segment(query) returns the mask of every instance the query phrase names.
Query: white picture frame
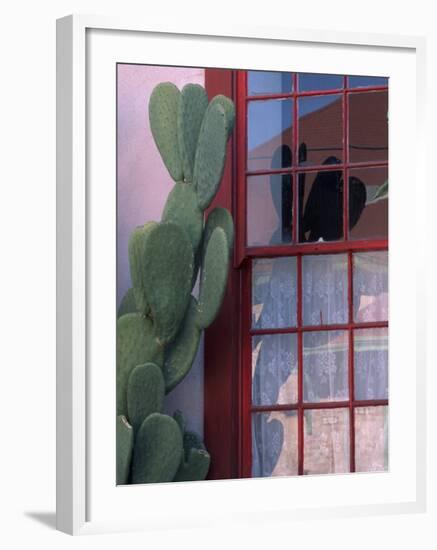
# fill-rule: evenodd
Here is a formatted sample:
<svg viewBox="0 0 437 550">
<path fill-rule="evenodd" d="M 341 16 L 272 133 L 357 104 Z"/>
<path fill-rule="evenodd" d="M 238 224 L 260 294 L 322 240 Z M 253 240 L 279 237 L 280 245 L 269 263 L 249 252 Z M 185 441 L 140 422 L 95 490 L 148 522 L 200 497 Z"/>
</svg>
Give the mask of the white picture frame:
<svg viewBox="0 0 437 550">
<path fill-rule="evenodd" d="M 102 425 L 100 415 L 110 407 L 116 375 L 103 382 L 98 396 L 94 379 L 102 373 L 95 359 L 95 341 L 112 339 L 114 344 L 107 353 L 114 355 L 115 327 L 95 328 L 100 317 L 107 318 L 114 309 L 111 301 L 106 305 L 103 297 L 112 291 L 112 279 L 97 292 L 91 258 L 101 237 L 96 224 L 114 223 L 114 201 L 101 195 L 102 190 L 89 182 L 114 180 L 115 157 L 113 120 L 104 109 L 114 109 L 112 90 L 97 107 L 92 95 L 111 83 L 109 68 L 116 58 L 124 62 L 140 62 L 143 54 L 138 42 L 147 39 L 169 46 L 159 51 L 149 47 L 154 55 L 142 61 L 157 64 L 193 65 L 193 57 L 184 57 L 183 43 L 203 42 L 206 48 L 197 48 L 197 66 L 208 66 L 207 54 L 213 66 L 220 66 L 213 57 L 214 45 L 219 42 L 223 47 L 223 67 L 248 68 L 247 56 L 256 49 L 256 68 L 267 68 L 263 53 L 291 47 L 303 50 L 327 49 L 334 58 L 338 55 L 337 72 L 348 74 L 351 60 L 359 48 L 363 62 L 377 51 L 394 54 L 381 63 L 380 74 L 385 75 L 383 65 L 393 64 L 393 82 L 402 78 L 401 69 L 409 75 L 410 87 L 390 102 L 390 148 L 402 156 L 402 144 L 395 133 L 408 127 L 416 143 L 416 162 L 411 173 L 401 176 L 414 181 L 408 201 L 426 193 L 424 171 L 424 125 L 425 39 L 418 37 L 328 32 L 295 29 L 245 28 L 220 29 L 193 24 L 190 28 L 151 25 L 146 22 L 90 16 L 73 15 L 57 21 L 57 529 L 72 534 L 177 526 L 206 526 L 222 521 L 254 521 L 262 511 L 264 518 L 309 518 L 425 511 L 427 484 L 425 450 L 426 402 L 425 397 L 425 255 L 415 239 L 426 223 L 416 210 L 414 232 L 404 237 L 414 249 L 414 267 L 403 276 L 414 288 L 407 306 L 415 319 L 414 341 L 399 355 L 414 361 L 415 407 L 413 419 L 405 429 L 416 444 L 400 458 L 399 469 L 404 465 L 408 473 L 400 487 L 396 469 L 372 481 L 372 476 L 337 477 L 323 476 L 297 480 L 289 478 L 198 483 L 115 488 L 114 423 Z M 281 487 L 287 486 L 297 496 L 304 480 L 307 484 L 304 492 L 317 495 L 317 506 L 281 498 Z M 390 299 L 390 326 L 400 343 L 405 335 L 395 321 L 399 306 Z M 105 267 L 112 265 L 115 276 L 115 239 L 98 261 Z M 401 399 L 406 380 L 390 386 L 394 393 L 391 403 L 401 411 Z M 331 492 L 333 484 L 350 497 L 328 503 L 322 496 Z M 393 217 L 404 207 L 406 198 L 395 194 L 390 200 Z M 403 267 L 400 250 L 390 261 L 391 273 Z M 395 426 L 390 445 L 401 449 L 402 433 Z M 372 502 L 371 484 L 383 486 L 379 500 Z M 188 497 L 194 508 L 178 515 L 176 511 Z M 401 292 L 400 283 L 390 278 L 390 293 L 395 296 Z M 97 130 L 108 134 L 95 149 L 94 134 Z M 398 175 L 398 160 L 390 158 L 390 172 Z M 104 166 L 98 158 L 112 153 L 114 158 Z M 273 69 L 285 68 L 284 61 L 275 57 Z M 195 503 L 207 500 L 210 510 L 202 514 L 202 507 Z M 155 501 L 154 510 L 144 507 L 151 495 Z M 109 487 L 107 474 L 114 471 L 114 487 Z M 396 115 L 403 106 L 406 110 L 402 122 Z M 226 45 L 234 44 L 233 56 L 226 52 Z M 96 197 L 102 200 L 102 207 L 96 210 Z M 171 500 L 173 504 L 163 512 L 163 505 Z M 270 503 L 274 495 L 278 498 L 274 507 Z M 116 192 L 109 184 L 105 193 Z M 265 499 L 254 498 L 261 491 Z M 396 250 L 396 239 L 389 245 Z M 244 502 L 244 513 L 237 513 Z M 97 81 L 97 90 L 89 86 Z"/>
</svg>

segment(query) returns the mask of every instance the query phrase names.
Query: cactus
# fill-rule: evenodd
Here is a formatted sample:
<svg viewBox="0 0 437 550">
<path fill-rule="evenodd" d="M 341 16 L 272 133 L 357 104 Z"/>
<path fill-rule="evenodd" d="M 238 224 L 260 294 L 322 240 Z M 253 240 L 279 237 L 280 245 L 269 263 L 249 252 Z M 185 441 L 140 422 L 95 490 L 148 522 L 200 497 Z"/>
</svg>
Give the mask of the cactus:
<svg viewBox="0 0 437 550">
<path fill-rule="evenodd" d="M 117 484 L 204 480 L 210 466 L 210 457 L 199 435 L 186 429 L 183 414 L 179 410 L 171 417 L 161 413 L 165 394 L 170 392 L 183 380 L 190 370 L 198 350 L 202 330 L 211 324 L 218 313 L 225 292 L 234 232 L 232 217 L 225 208 L 214 208 L 205 221 L 205 211 L 218 191 L 226 160 L 226 144 L 233 131 L 235 114 L 233 102 L 224 96 L 216 96 L 209 103 L 205 90 L 198 85 L 188 84 L 180 92 L 172 83 L 161 83 L 153 90 L 149 103 L 149 118 L 152 134 L 163 161 L 175 184 L 168 197 L 160 223 L 150 222 L 134 230 L 129 241 L 129 258 L 132 286 L 122 299 L 117 315 Z M 191 294 L 200 270 L 199 300 Z"/>
</svg>

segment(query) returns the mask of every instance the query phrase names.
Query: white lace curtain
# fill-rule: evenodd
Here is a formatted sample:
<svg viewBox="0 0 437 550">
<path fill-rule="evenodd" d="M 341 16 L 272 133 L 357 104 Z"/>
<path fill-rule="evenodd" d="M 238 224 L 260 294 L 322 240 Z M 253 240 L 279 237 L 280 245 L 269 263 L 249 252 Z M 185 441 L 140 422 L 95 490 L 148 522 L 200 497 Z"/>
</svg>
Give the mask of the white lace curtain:
<svg viewBox="0 0 437 550">
<path fill-rule="evenodd" d="M 346 254 L 303 256 L 302 272 L 303 326 L 343 324 L 348 322 L 348 260 Z M 303 347 L 304 400 L 308 402 L 348 400 L 348 353 L 349 339 L 347 330 L 322 330 L 304 333 Z M 255 405 L 289 404 L 297 401 L 297 334 L 276 334 L 255 336 L 252 342 L 252 400 Z M 252 295 L 252 327 L 261 329 L 292 327 L 297 324 L 297 286 L 296 257 L 253 260 Z M 355 322 L 388 320 L 387 252 L 367 252 L 353 255 L 353 308 Z M 387 329 L 358 329 L 354 334 L 355 382 L 357 399 L 386 398 L 388 389 L 387 366 Z M 287 414 L 262 413 L 254 416 L 252 428 L 253 440 L 253 476 L 270 476 L 275 469 L 284 447 L 284 433 L 291 431 Z"/>
</svg>

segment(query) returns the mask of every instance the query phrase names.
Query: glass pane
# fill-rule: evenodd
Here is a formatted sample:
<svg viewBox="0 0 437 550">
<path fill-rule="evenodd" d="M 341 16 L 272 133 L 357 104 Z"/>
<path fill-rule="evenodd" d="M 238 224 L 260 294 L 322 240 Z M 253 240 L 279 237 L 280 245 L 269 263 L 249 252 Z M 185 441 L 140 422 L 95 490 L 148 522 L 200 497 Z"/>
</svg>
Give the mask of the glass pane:
<svg viewBox="0 0 437 550">
<path fill-rule="evenodd" d="M 297 290 L 296 257 L 286 257 L 282 258 L 270 258 L 253 260 L 252 265 L 252 327 L 257 329 L 272 328 L 279 328 L 296 326 L 297 308 Z"/>
<path fill-rule="evenodd" d="M 349 414 L 348 409 L 333 409 L 307 410 L 304 413 L 304 474 L 308 475 L 315 474 L 342 473 L 350 471 Z"/>
<path fill-rule="evenodd" d="M 372 86 L 388 86 L 388 78 L 383 77 L 363 76 L 349 76 L 348 79 L 349 79 L 348 86 L 351 88 L 365 87 Z"/>
<path fill-rule="evenodd" d="M 280 175 L 273 175 L 251 176 L 247 178 L 247 246 L 258 246 L 275 245 L 292 242 L 293 191 L 292 178 L 291 174 Z"/>
<path fill-rule="evenodd" d="M 247 83 L 248 91 L 248 95 L 252 96 L 268 94 L 283 94 L 292 92 L 292 77 L 291 73 L 263 71 L 247 71 L 248 78 Z"/>
<path fill-rule="evenodd" d="M 277 169 L 292 166 L 292 139 L 293 101 L 288 99 L 257 101 L 248 102 L 248 151 L 247 168 L 250 171 Z"/>
<path fill-rule="evenodd" d="M 388 251 L 378 251 L 377 252 L 357 253 L 353 255 L 353 289 L 354 321 L 359 322 L 388 321 Z"/>
<path fill-rule="evenodd" d="M 298 175 L 299 189 L 299 242 L 332 241 L 343 239 L 343 173 L 341 169 L 336 171 L 326 171 L 302 173 Z"/>
<path fill-rule="evenodd" d="M 262 335 L 253 337 L 252 342 L 252 401 L 254 405 L 291 404 L 297 402 L 297 334 L 275 334 L 273 335 Z"/>
<path fill-rule="evenodd" d="M 343 139 L 342 106 L 342 95 L 333 94 L 326 96 L 317 96 L 303 97 L 298 100 L 299 128 L 299 144 L 301 151 L 299 162 L 301 164 L 310 164 L 314 165 L 331 164 L 343 160 Z"/>
<path fill-rule="evenodd" d="M 354 360 L 355 382 L 355 399 L 359 400 L 376 399 L 384 399 L 388 398 L 388 328 L 374 328 L 372 329 L 363 329 L 354 331 Z"/>
<path fill-rule="evenodd" d="M 302 264 L 303 274 L 303 325 L 318 325 L 346 323 L 348 318 L 348 304 L 347 299 L 348 293 L 347 254 L 334 254 L 332 255 L 312 255 L 304 256 Z"/>
<path fill-rule="evenodd" d="M 384 406 L 379 407 L 360 407 L 355 409 L 355 468 L 357 472 L 382 471 L 388 470 L 388 407 Z"/>
<path fill-rule="evenodd" d="M 366 93 L 353 93 L 348 95 L 349 101 L 349 156 L 350 162 L 384 161 L 388 159 L 388 96 L 387 92 L 370 92 Z"/>
<path fill-rule="evenodd" d="M 349 398 L 348 385 L 348 331 L 325 331 L 304 333 L 303 342 L 303 391 L 304 401 L 312 403 L 324 401 L 343 401 Z"/>
<path fill-rule="evenodd" d="M 252 415 L 252 477 L 287 476 L 298 475 L 298 447 L 297 442 L 298 426 L 297 411 L 258 413 Z"/>
<path fill-rule="evenodd" d="M 350 171 L 349 186 L 349 221 L 350 239 L 388 238 L 388 170 L 385 166 L 381 168 L 355 169 Z"/>
<path fill-rule="evenodd" d="M 322 90 L 339 89 L 343 88 L 343 76 L 339 75 L 302 73 L 298 75 L 298 79 L 299 91 L 309 91 Z"/>
</svg>

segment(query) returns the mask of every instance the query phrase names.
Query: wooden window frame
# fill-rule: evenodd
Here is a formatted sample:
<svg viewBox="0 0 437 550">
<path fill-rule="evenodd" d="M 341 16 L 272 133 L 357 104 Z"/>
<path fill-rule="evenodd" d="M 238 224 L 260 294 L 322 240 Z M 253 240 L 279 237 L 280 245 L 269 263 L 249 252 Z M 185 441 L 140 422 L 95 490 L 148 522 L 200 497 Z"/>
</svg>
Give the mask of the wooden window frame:
<svg viewBox="0 0 437 550">
<path fill-rule="evenodd" d="M 222 479 L 251 477 L 252 459 L 251 417 L 254 412 L 285 411 L 296 410 L 298 414 L 298 474 L 303 476 L 304 452 L 304 409 L 347 408 L 349 412 L 350 448 L 350 471 L 355 472 L 355 431 L 354 412 L 357 407 L 388 406 L 388 399 L 354 400 L 354 329 L 388 327 L 388 321 L 358 323 L 353 320 L 353 254 L 357 252 L 388 250 L 388 239 L 349 240 L 348 208 L 349 169 L 388 167 L 388 161 L 349 163 L 347 94 L 387 90 L 388 86 L 372 86 L 348 89 L 345 76 L 342 89 L 299 92 L 297 86 L 297 74 L 293 72 L 293 91 L 289 93 L 247 96 L 247 71 L 205 69 L 205 84 L 209 97 L 222 93 L 234 99 L 237 114 L 234 134 L 228 146 L 228 159 L 220 192 L 211 207 L 224 206 L 232 212 L 236 230 L 233 268 L 230 273 L 226 295 L 219 317 L 205 333 L 204 418 L 205 441 L 212 458 L 209 479 Z M 344 175 L 343 198 L 343 224 L 344 240 L 321 243 L 297 243 L 297 224 L 293 222 L 293 238 L 290 244 L 251 247 L 247 246 L 246 177 L 253 175 L 281 174 L 290 173 L 293 177 L 293 196 L 297 198 L 298 174 L 304 172 L 332 171 L 332 165 L 293 166 L 285 169 L 250 172 L 246 168 L 247 150 L 247 105 L 249 101 L 289 98 L 294 102 L 293 121 L 293 157 L 297 158 L 298 136 L 298 121 L 297 102 L 299 97 L 329 95 L 342 94 L 343 140 L 343 163 L 334 165 L 336 170 L 342 170 Z M 252 382 L 251 339 L 255 334 L 298 333 L 298 403 L 290 405 L 253 406 L 251 392 Z M 346 252 L 348 260 L 348 322 L 340 325 L 302 326 L 302 256 L 307 255 L 328 254 Z M 252 291 L 252 259 L 259 258 L 290 257 L 297 257 L 297 284 L 298 288 L 297 327 L 283 329 L 252 329 L 251 313 Z M 345 329 L 348 333 L 348 369 L 349 399 L 344 401 L 308 403 L 303 401 L 303 332 Z M 293 219 L 298 220 L 298 200 L 293 201 Z"/>
</svg>

